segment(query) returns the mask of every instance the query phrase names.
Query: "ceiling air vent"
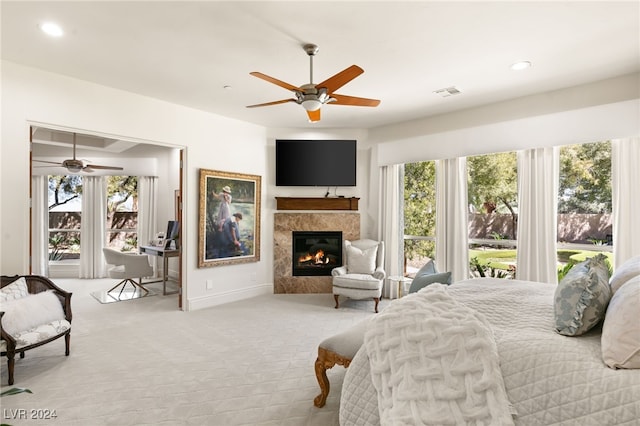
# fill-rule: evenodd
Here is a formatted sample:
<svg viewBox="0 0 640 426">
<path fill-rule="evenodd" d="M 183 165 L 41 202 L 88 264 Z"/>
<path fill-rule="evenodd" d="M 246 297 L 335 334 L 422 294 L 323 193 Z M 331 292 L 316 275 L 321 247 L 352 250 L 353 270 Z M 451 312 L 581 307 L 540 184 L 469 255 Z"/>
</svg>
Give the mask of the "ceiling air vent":
<svg viewBox="0 0 640 426">
<path fill-rule="evenodd" d="M 453 86 L 441 89 L 435 91 L 433 92 L 443 97 L 447 97 L 460 94 L 461 92 L 459 89 L 454 86 Z"/>
</svg>

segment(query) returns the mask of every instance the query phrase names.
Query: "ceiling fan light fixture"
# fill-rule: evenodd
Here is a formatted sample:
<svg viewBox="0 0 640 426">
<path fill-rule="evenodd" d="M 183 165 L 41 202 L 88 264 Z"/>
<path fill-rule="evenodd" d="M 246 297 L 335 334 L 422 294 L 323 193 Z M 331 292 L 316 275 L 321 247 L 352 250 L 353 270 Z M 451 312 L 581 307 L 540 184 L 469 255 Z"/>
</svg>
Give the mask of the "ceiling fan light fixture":
<svg viewBox="0 0 640 426">
<path fill-rule="evenodd" d="M 306 111 L 316 111 L 320 108 L 322 104 L 319 100 L 315 99 L 307 99 L 302 102 L 302 106 L 304 107 Z"/>
<path fill-rule="evenodd" d="M 62 166 L 66 168 L 70 173 L 78 173 L 83 170 L 84 165 L 81 161 L 74 158 L 75 159 L 71 159 L 63 161 Z"/>
</svg>

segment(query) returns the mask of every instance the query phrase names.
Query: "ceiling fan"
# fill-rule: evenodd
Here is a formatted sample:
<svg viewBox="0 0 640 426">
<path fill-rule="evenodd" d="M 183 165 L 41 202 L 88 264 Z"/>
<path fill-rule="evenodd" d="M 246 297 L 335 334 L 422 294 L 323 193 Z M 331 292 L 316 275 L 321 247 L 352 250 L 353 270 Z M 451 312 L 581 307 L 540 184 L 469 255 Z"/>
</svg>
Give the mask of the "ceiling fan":
<svg viewBox="0 0 640 426">
<path fill-rule="evenodd" d="M 294 92 L 295 99 L 291 98 L 270 102 L 247 106 L 249 108 L 273 105 L 294 102 L 303 106 L 307 112 L 310 121 L 315 122 L 320 121 L 320 109 L 322 105 L 327 104 L 374 107 L 380 104 L 380 100 L 341 95 L 334 92 L 364 72 L 363 69 L 355 65 L 351 66 L 320 83 L 316 84 L 313 83 L 313 57 L 319 50 L 318 46 L 311 44 L 305 44 L 303 47 L 310 58 L 310 83 L 298 87 L 271 77 L 259 72 L 252 72 L 249 74 Z"/>
<path fill-rule="evenodd" d="M 41 163 L 52 164 L 58 166 L 64 167 L 71 173 L 78 173 L 82 171 L 87 172 L 92 172 L 99 169 L 102 170 L 123 170 L 123 167 L 106 166 L 102 165 L 90 164 L 84 164 L 82 160 L 76 159 L 76 133 L 73 133 L 73 158 L 62 161 L 61 163 L 41 160 L 32 160 Z"/>
</svg>

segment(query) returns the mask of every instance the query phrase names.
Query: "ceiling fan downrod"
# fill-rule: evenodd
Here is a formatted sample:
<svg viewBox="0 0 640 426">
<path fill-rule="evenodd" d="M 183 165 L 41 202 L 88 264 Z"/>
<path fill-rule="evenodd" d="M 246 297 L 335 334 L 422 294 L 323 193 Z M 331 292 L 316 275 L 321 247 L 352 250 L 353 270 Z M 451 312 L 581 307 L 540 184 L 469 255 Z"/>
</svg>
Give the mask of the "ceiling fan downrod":
<svg viewBox="0 0 640 426">
<path fill-rule="evenodd" d="M 319 47 L 317 45 L 313 44 L 305 44 L 303 47 L 306 53 L 309 55 L 310 59 L 310 84 L 313 85 L 313 58 L 315 54 L 319 51 Z"/>
</svg>

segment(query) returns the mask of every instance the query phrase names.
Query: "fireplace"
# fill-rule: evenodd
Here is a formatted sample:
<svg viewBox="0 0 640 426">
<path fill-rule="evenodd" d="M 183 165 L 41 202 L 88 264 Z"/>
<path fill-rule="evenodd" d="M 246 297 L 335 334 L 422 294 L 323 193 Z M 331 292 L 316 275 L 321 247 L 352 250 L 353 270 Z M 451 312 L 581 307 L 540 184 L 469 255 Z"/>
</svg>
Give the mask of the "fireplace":
<svg viewBox="0 0 640 426">
<path fill-rule="evenodd" d="M 292 276 L 330 276 L 332 269 L 342 265 L 342 231 L 292 231 Z"/>
</svg>

